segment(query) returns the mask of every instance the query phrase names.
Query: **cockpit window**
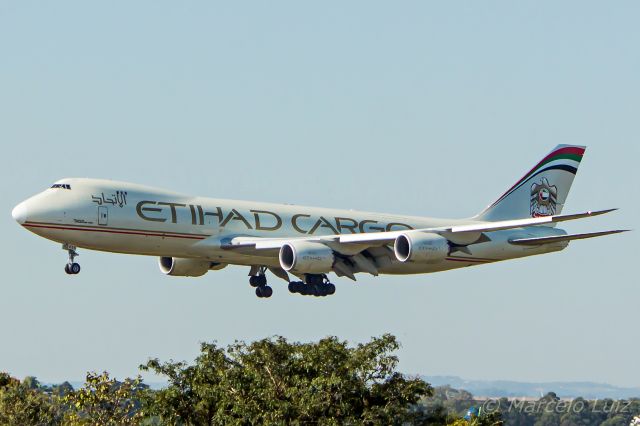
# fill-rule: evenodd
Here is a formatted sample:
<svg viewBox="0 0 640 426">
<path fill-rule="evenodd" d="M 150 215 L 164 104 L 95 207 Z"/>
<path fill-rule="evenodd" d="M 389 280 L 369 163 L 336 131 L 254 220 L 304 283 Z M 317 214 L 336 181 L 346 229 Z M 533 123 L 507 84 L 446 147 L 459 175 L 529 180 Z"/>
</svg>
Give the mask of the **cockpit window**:
<svg viewBox="0 0 640 426">
<path fill-rule="evenodd" d="M 71 190 L 71 186 L 68 184 L 54 184 L 50 187 L 53 188 L 57 188 Z"/>
</svg>

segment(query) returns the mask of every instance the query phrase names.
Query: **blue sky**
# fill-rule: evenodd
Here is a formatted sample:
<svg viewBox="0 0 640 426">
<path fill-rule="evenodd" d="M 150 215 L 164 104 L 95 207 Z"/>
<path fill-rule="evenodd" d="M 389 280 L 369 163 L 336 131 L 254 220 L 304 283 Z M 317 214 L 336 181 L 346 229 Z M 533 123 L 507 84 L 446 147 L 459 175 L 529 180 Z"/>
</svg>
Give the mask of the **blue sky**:
<svg viewBox="0 0 640 426">
<path fill-rule="evenodd" d="M 107 2 L 0 2 L 0 169 L 3 191 L 0 214 L 2 278 L 0 282 L 0 369 L 49 381 L 80 380 L 87 370 L 108 370 L 119 377 L 137 374 L 137 366 L 149 357 L 193 359 L 201 341 L 251 340 L 277 334 L 305 342 L 332 334 L 358 343 L 385 332 L 395 333 L 404 345 L 399 352 L 402 371 L 432 375 L 451 374 L 476 379 L 598 381 L 631 387 L 640 383 L 638 330 L 637 232 L 575 243 L 562 253 L 431 275 L 337 280 L 337 295 L 320 299 L 290 295 L 279 281 L 270 300 L 257 299 L 246 281 L 247 268 L 233 267 L 196 279 L 165 277 L 159 272 L 156 259 L 81 251 L 82 274 L 69 278 L 63 271 L 66 255 L 59 246 L 22 230 L 9 216 L 13 205 L 64 177 L 104 177 L 150 184 L 200 195 L 443 217 L 467 217 L 479 212 L 558 143 L 589 145 L 565 209 L 566 213 L 620 206 L 619 213 L 565 225 L 572 232 L 635 227 L 639 209 L 637 159 L 639 155 L 640 61 L 639 3 L 635 2 L 348 2 Z"/>
</svg>

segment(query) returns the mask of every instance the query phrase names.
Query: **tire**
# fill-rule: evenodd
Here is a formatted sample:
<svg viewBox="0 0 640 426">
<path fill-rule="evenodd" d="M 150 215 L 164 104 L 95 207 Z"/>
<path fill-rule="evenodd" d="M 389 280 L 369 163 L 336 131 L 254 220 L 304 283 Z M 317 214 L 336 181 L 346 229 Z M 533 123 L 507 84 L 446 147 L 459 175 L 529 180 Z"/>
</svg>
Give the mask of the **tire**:
<svg viewBox="0 0 640 426">
<path fill-rule="evenodd" d="M 65 272 L 68 274 L 72 274 L 72 273 L 70 269 L 70 265 L 68 264 L 66 264 L 64 268 Z"/>
<path fill-rule="evenodd" d="M 336 288 L 334 284 L 330 283 L 328 283 L 327 285 L 326 283 L 325 291 L 327 295 L 331 295 L 335 294 Z"/>
<path fill-rule="evenodd" d="M 290 293 L 298 293 L 299 291 L 297 284 L 297 282 L 293 281 L 288 283 L 288 289 Z"/>
<path fill-rule="evenodd" d="M 273 292 L 273 291 L 272 287 L 268 286 L 261 287 L 262 289 L 263 297 L 265 298 L 269 298 L 272 296 Z"/>
<path fill-rule="evenodd" d="M 257 278 L 257 282 L 259 286 L 266 286 L 267 284 L 267 279 L 266 275 L 258 275 Z"/>
<path fill-rule="evenodd" d="M 301 295 L 308 296 L 313 294 L 312 292 L 313 290 L 311 286 L 310 285 L 301 283 L 299 292 Z"/>
<path fill-rule="evenodd" d="M 256 287 L 255 293 L 258 298 L 260 298 L 264 297 L 263 294 L 263 288 L 261 287 Z"/>
<path fill-rule="evenodd" d="M 249 284 L 253 287 L 258 287 L 259 285 L 258 276 L 251 276 L 249 280 Z"/>
<path fill-rule="evenodd" d="M 79 264 L 77 263 L 73 263 L 72 265 L 71 263 L 69 270 L 70 268 L 71 274 L 76 274 L 80 273 L 81 268 Z"/>
</svg>

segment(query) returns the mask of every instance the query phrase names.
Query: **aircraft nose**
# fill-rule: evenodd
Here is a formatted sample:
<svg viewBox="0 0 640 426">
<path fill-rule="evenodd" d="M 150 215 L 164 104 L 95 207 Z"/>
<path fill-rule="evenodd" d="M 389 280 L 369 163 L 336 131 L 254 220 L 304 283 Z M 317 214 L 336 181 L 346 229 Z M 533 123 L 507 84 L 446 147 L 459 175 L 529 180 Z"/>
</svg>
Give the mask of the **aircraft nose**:
<svg viewBox="0 0 640 426">
<path fill-rule="evenodd" d="M 28 213 L 27 207 L 25 202 L 23 202 L 19 204 L 12 210 L 12 215 L 13 219 L 17 221 L 20 225 L 22 225 L 26 222 Z"/>
</svg>

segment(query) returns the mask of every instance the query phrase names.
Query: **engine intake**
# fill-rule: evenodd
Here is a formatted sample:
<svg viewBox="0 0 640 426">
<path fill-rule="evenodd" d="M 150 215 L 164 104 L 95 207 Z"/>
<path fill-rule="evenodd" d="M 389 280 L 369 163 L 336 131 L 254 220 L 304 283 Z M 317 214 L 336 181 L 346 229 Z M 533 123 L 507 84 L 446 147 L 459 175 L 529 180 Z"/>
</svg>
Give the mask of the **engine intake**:
<svg viewBox="0 0 640 426">
<path fill-rule="evenodd" d="M 394 244 L 394 252 L 397 259 L 401 262 L 406 262 L 411 261 L 421 263 L 438 263 L 446 259 L 450 251 L 449 243 L 447 239 L 437 234 L 429 233 L 405 233 L 397 237 Z"/>
<path fill-rule="evenodd" d="M 159 265 L 161 272 L 167 275 L 174 276 L 199 277 L 211 270 L 223 269 L 227 265 L 204 260 L 183 258 L 165 257 L 159 257 Z"/>
<path fill-rule="evenodd" d="M 282 246 L 280 250 L 279 257 L 280 265 L 285 271 L 290 272 L 304 274 L 319 274 L 331 272 L 334 261 L 334 255 L 332 249 L 320 243 L 300 241 L 287 243 Z"/>
</svg>

